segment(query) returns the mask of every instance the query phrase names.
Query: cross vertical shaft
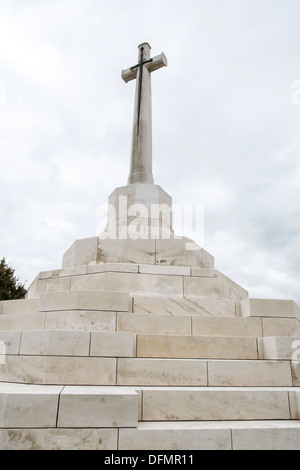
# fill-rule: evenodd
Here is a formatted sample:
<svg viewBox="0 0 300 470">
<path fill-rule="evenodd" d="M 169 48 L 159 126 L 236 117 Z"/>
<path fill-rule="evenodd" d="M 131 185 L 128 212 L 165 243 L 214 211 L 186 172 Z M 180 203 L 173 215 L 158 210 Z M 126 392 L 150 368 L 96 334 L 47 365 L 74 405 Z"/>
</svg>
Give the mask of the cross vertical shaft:
<svg viewBox="0 0 300 470">
<path fill-rule="evenodd" d="M 151 93 L 151 72 L 167 65 L 166 56 L 162 54 L 152 59 L 150 57 L 150 51 L 151 47 L 148 43 L 144 43 L 139 46 L 138 64 L 126 70 L 122 70 L 122 77 L 125 82 L 137 78 L 136 86 L 133 123 L 131 153 L 131 163 L 128 184 L 140 183 L 153 184 L 154 182 L 152 171 L 152 116 Z"/>
</svg>

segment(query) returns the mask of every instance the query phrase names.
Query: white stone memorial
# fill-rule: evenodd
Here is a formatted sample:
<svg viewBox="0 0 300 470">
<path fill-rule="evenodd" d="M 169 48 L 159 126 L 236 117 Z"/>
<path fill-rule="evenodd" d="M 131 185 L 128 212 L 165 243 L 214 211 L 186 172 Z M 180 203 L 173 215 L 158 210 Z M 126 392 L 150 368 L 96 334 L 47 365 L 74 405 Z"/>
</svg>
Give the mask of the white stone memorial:
<svg viewBox="0 0 300 470">
<path fill-rule="evenodd" d="M 61 269 L 41 272 L 32 283 L 24 300 L 0 302 L 0 450 L 55 450 L 59 449 L 106 450 L 284 450 L 300 450 L 300 314 L 298 305 L 291 300 L 250 299 L 246 290 L 215 269 L 213 256 L 187 238 L 175 236 L 172 224 L 172 198 L 161 188 L 153 183 L 152 160 L 151 73 L 168 64 L 164 53 L 151 58 L 149 43 L 142 43 L 138 49 L 138 63 L 122 72 L 123 81 L 136 80 L 130 171 L 127 185 L 114 190 L 108 200 L 108 224 L 98 236 L 76 241 L 64 255 Z"/>
</svg>

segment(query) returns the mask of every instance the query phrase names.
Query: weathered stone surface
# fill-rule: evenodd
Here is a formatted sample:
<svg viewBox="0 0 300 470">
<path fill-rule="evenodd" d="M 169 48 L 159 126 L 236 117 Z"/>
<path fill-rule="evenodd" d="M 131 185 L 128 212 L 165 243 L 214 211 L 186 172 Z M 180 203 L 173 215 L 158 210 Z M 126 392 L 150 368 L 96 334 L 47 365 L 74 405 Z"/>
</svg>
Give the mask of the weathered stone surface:
<svg viewBox="0 0 300 470">
<path fill-rule="evenodd" d="M 99 311 L 79 310 L 70 310 L 66 311 L 52 311 L 45 314 L 46 315 L 45 330 L 59 330 L 102 331 L 115 331 L 116 323 L 116 312 L 107 311 L 103 312 Z"/>
<path fill-rule="evenodd" d="M 138 264 L 128 263 L 98 263 L 98 264 L 90 266 L 87 267 L 87 274 L 101 273 L 106 272 L 113 272 L 134 273 L 138 273 L 139 271 L 139 266 Z"/>
<path fill-rule="evenodd" d="M 61 393 L 60 398 L 60 404 L 58 416 L 58 427 L 72 427 L 76 428 L 89 427 L 136 427 L 138 416 L 138 394 L 132 389 L 121 387 L 78 387 L 65 387 Z"/>
<path fill-rule="evenodd" d="M 60 428 L 38 429 L 22 429 L 17 428 L 13 429 L 0 429 L 1 450 L 92 450 L 117 450 L 117 439 L 118 429 L 90 429 L 64 429 Z"/>
<path fill-rule="evenodd" d="M 71 277 L 69 276 L 62 276 L 64 277 L 59 277 L 47 279 L 46 290 L 47 293 L 54 293 L 58 292 L 69 291 L 71 286 Z"/>
<path fill-rule="evenodd" d="M 256 421 L 248 422 L 236 421 L 234 422 L 230 421 L 226 422 L 232 431 L 232 436 L 233 450 L 299 450 L 300 446 L 300 425 L 298 421 L 266 421 Z"/>
<path fill-rule="evenodd" d="M 237 286 L 233 286 L 226 278 L 219 277 L 215 278 L 207 277 L 196 277 L 184 277 L 184 295 L 187 297 L 201 297 L 223 299 L 221 298 L 229 299 L 238 300 L 243 296 L 243 291 L 239 290 Z"/>
<path fill-rule="evenodd" d="M 124 311 L 128 311 L 129 303 L 129 295 L 122 292 L 104 292 L 76 290 L 77 291 L 62 292 L 58 292 L 50 294 L 46 294 L 41 297 L 40 304 L 40 311 L 74 310 Z"/>
<path fill-rule="evenodd" d="M 119 238 L 119 226 L 126 226 L 130 228 L 130 223 L 135 219 L 136 223 L 143 218 L 147 219 L 147 226 L 150 227 L 153 221 L 157 221 L 159 226 L 163 226 L 172 228 L 172 199 L 160 186 L 151 184 L 129 184 L 131 185 L 116 188 L 110 196 L 108 202 L 115 209 L 114 213 L 108 212 L 108 227 L 111 227 L 111 235 L 116 235 L 116 238 Z M 134 233 L 140 233 L 139 227 L 135 227 Z M 151 230 L 149 234 L 151 238 Z"/>
<path fill-rule="evenodd" d="M 125 225 L 126 233 L 120 235 L 118 229 L 118 237 L 123 237 L 123 239 L 104 238 L 102 233 L 100 238 L 94 237 L 75 241 L 63 258 L 63 269 L 94 265 L 106 263 L 128 263 L 158 265 L 177 266 L 214 269 L 214 260 L 213 256 L 186 237 L 178 238 L 173 238 L 172 229 L 169 233 L 169 225 L 157 218 L 158 226 L 168 227 L 165 232 L 157 240 L 157 228 L 155 224 L 156 219 L 150 219 L 150 238 L 144 239 L 142 238 L 134 239 L 132 234 L 128 236 L 128 227 Z M 149 220 L 145 219 L 148 227 Z M 29 290 L 33 291 L 33 287 Z"/>
<path fill-rule="evenodd" d="M 115 333 L 92 332 L 91 337 L 90 356 L 97 356 L 122 357 L 134 357 L 136 354 L 136 335 L 131 333 L 114 332 Z"/>
<path fill-rule="evenodd" d="M 117 331 L 129 332 L 147 334 L 176 334 L 191 335 L 191 318 L 186 315 L 182 316 L 178 315 L 174 316 L 168 315 L 164 315 L 129 313 L 117 312 Z"/>
<path fill-rule="evenodd" d="M 19 331 L 0 331 L 0 344 L 4 345 L 5 346 L 1 348 L 1 353 L 6 354 L 18 354 L 19 352 L 20 345 L 21 339 L 21 332 Z"/>
<path fill-rule="evenodd" d="M 170 297 L 143 296 L 133 295 L 133 313 L 147 313 L 177 315 L 196 315 L 205 316 L 228 317 L 235 317 L 235 301 L 224 299 L 212 299 L 192 298 Z"/>
<path fill-rule="evenodd" d="M 291 363 L 291 368 L 293 381 L 293 385 L 300 388 L 300 356 L 298 356 L 298 358 L 299 360 L 293 361 Z"/>
<path fill-rule="evenodd" d="M 44 329 L 45 321 L 45 313 L 23 314 L 18 314 L 0 315 L 0 331 L 21 330 L 40 330 Z"/>
<path fill-rule="evenodd" d="M 256 338 L 250 337 L 231 337 L 187 336 L 147 335 L 139 335 L 137 337 L 137 357 L 182 358 L 203 358 L 226 359 L 257 359 L 257 351 Z"/>
<path fill-rule="evenodd" d="M 22 427 L 31 428 L 56 427 L 56 423 L 58 400 L 62 387 L 58 386 L 50 386 L 28 385 L 18 384 L 0 383 L 0 428 L 7 428 Z"/>
<path fill-rule="evenodd" d="M 289 386 L 293 385 L 292 381 L 290 364 L 287 362 L 265 361 L 256 361 L 252 360 L 242 361 L 232 361 L 228 360 L 224 361 L 220 360 L 221 361 L 208 361 L 208 384 L 211 386 L 247 386 L 251 387 L 268 386 L 272 387 Z"/>
<path fill-rule="evenodd" d="M 264 336 L 300 336 L 300 323 L 298 319 L 294 318 L 277 318 L 268 317 L 264 318 L 261 318 Z"/>
<path fill-rule="evenodd" d="M 91 263 L 96 263 L 97 257 L 98 241 L 98 237 L 93 237 L 91 238 L 87 238 L 75 241 L 63 256 L 62 268 L 70 268 L 78 266 L 87 265 Z"/>
<path fill-rule="evenodd" d="M 180 266 L 174 266 L 154 265 L 139 265 L 138 270 L 139 268 L 139 273 L 150 274 L 166 275 L 173 276 L 190 276 L 191 269 L 190 267 Z"/>
<path fill-rule="evenodd" d="M 266 388 L 262 387 L 258 388 L 248 387 L 243 388 L 239 387 L 231 388 L 225 387 L 190 388 L 162 387 L 158 388 L 151 387 L 147 388 L 143 388 L 143 421 L 206 420 L 228 420 L 277 419 L 290 419 L 290 413 L 288 393 L 288 389 L 274 388 Z"/>
<path fill-rule="evenodd" d="M 268 359 L 291 360 L 300 360 L 300 337 L 266 337 L 261 340 L 263 352 L 263 358 Z"/>
<path fill-rule="evenodd" d="M 27 314 L 38 313 L 38 309 L 39 303 L 38 299 L 22 299 L 18 300 L 13 300 L 1 301 L 0 304 L 0 314 L 4 315 L 13 314 Z"/>
<path fill-rule="evenodd" d="M 225 424 L 216 422 L 198 422 L 188 421 L 186 422 L 159 422 L 139 423 L 137 429 L 120 429 L 119 434 L 119 449 L 122 450 L 183 450 L 231 450 L 231 439 L 230 430 Z M 191 463 L 188 460 L 186 464 Z"/>
<path fill-rule="evenodd" d="M 38 275 L 31 284 L 26 295 L 26 299 L 29 300 L 34 299 L 38 299 L 42 294 L 46 292 L 47 280 L 48 279 L 40 278 L 39 275 Z"/>
<path fill-rule="evenodd" d="M 195 268 L 214 268 L 214 258 L 210 254 L 186 237 L 178 239 L 163 240 L 163 239 L 156 240 L 156 264 L 163 265 L 188 266 Z"/>
<path fill-rule="evenodd" d="M 299 307 L 294 301 L 290 300 L 284 300 L 274 299 L 276 300 L 268 299 L 250 299 L 250 308 L 251 316 L 274 317 L 284 317 L 299 318 Z"/>
<path fill-rule="evenodd" d="M 194 277 L 208 277 L 212 278 L 214 277 L 218 277 L 219 271 L 215 270 L 217 269 L 201 268 L 191 268 L 191 276 Z"/>
<path fill-rule="evenodd" d="M 262 327 L 260 318 L 245 318 L 213 317 L 192 316 L 192 334 L 195 335 L 238 336 L 262 336 Z"/>
<path fill-rule="evenodd" d="M 84 276 L 77 276 L 72 278 L 71 283 L 72 290 L 88 290 L 101 291 L 122 292 L 140 295 L 147 294 L 158 295 L 183 296 L 182 279 L 180 276 L 170 276 L 152 274 L 112 272 L 104 273 L 91 274 Z"/>
<path fill-rule="evenodd" d="M 295 388 L 291 390 L 290 389 L 289 396 L 290 405 L 291 415 L 291 419 L 298 420 L 300 419 L 300 393 L 299 389 Z"/>
<path fill-rule="evenodd" d="M 20 349 L 20 354 L 25 355 L 39 355 L 62 356 L 89 356 L 90 338 L 90 332 L 64 331 L 24 331 L 22 334 Z"/>
<path fill-rule="evenodd" d="M 207 362 L 200 360 L 177 360 L 171 359 L 167 360 L 161 359 L 157 360 L 151 359 L 136 359 L 119 359 L 118 364 L 117 380 L 119 385 L 158 385 L 182 386 L 186 385 L 203 386 L 207 385 Z"/>
<path fill-rule="evenodd" d="M 148 264 L 155 264 L 156 257 L 155 256 L 155 240 L 145 240 L 141 239 L 137 240 L 133 240 L 129 239 L 125 240 L 120 239 L 118 240 L 100 240 L 99 245 L 97 259 L 97 263 L 118 263 L 116 262 L 125 263 Z"/>
<path fill-rule="evenodd" d="M 81 385 L 115 385 L 116 381 L 116 358 L 82 357 L 54 356 L 20 356 L 8 355 L 4 364 L 0 364 L 0 381 L 11 382 L 20 382 L 30 384 L 42 384 Z"/>
</svg>

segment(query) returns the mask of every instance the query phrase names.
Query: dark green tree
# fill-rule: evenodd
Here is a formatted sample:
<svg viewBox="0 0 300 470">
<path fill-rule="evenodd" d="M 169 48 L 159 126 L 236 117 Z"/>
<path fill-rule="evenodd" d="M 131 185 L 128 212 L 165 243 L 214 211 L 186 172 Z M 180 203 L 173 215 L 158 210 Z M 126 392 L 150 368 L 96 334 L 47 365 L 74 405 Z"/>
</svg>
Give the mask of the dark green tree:
<svg viewBox="0 0 300 470">
<path fill-rule="evenodd" d="M 4 257 L 0 262 L 0 301 L 5 300 L 22 299 L 26 296 L 27 291 L 24 285 L 20 283 L 18 278 L 14 276 L 15 270 L 9 266 L 6 261 Z"/>
</svg>

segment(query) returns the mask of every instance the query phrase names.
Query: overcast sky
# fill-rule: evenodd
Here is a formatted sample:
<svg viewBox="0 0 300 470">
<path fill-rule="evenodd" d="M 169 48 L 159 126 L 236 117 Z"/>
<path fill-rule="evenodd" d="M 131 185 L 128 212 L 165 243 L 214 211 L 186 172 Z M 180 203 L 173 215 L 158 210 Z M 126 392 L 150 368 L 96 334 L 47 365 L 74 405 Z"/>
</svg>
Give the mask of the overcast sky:
<svg viewBox="0 0 300 470">
<path fill-rule="evenodd" d="M 170 194 L 176 204 L 203 204 L 205 213 L 204 248 L 215 256 L 216 268 L 247 289 L 251 297 L 300 299 L 300 53 L 300 0 L 78 0 L 0 0 L 0 257 L 6 258 L 27 287 L 40 271 L 60 268 L 63 254 L 76 239 L 95 236 L 99 227 L 99 208 L 116 187 L 126 185 L 129 171 L 132 119 L 135 82 L 122 82 L 120 71 L 136 63 L 139 43 L 150 42 L 153 55 L 165 52 L 169 66 L 152 74 L 153 112 L 153 179 Z"/>
</svg>

